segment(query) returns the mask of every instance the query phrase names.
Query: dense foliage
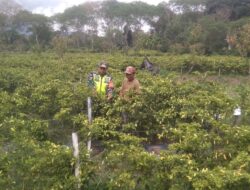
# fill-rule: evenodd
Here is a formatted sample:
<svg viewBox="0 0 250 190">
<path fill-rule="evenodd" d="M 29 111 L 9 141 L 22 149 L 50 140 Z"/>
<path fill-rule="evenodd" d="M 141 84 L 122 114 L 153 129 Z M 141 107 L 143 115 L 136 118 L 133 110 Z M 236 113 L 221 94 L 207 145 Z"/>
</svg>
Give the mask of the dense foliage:
<svg viewBox="0 0 250 190">
<path fill-rule="evenodd" d="M 126 56 L 119 54 L 66 53 L 62 59 L 51 53 L 34 54 L 30 53 L 21 54 L 1 53 L 0 58 L 0 184 L 2 189 L 73 189 L 77 187 L 77 180 L 74 176 L 74 166 L 76 162 L 72 154 L 71 132 L 78 132 L 80 139 L 80 162 L 81 172 L 80 183 L 82 189 L 217 189 L 248 189 L 250 185 L 250 127 L 250 92 L 249 85 L 236 86 L 223 80 L 223 74 L 230 74 L 235 73 L 246 74 L 245 60 L 237 57 L 170 56 L 159 53 L 151 54 L 151 58 L 163 68 L 159 75 L 154 76 L 147 72 L 138 70 L 137 77 L 143 86 L 141 95 L 132 95 L 129 103 L 119 98 L 117 94 L 123 78 L 123 70 L 125 66 L 132 64 L 138 68 L 143 57 L 135 55 Z M 99 97 L 93 96 L 86 87 L 86 74 L 95 69 L 98 62 L 103 59 L 110 63 L 109 71 L 114 78 L 116 94 L 112 102 L 108 102 Z M 220 67 L 223 71 L 216 81 L 206 80 L 202 72 L 210 68 L 216 72 Z M 86 100 L 88 96 L 92 96 L 94 119 L 92 125 L 88 124 Z M 237 104 L 242 108 L 242 115 L 241 122 L 233 127 L 233 110 Z M 166 150 L 151 152 L 145 151 L 151 145 L 164 145 Z M 93 152 L 88 152 L 86 148 L 86 142 L 91 137 L 93 144 Z M 121 112 L 127 112 L 129 120 L 127 124 L 122 124 Z M 192 64 L 196 66 L 186 75 Z"/>
</svg>

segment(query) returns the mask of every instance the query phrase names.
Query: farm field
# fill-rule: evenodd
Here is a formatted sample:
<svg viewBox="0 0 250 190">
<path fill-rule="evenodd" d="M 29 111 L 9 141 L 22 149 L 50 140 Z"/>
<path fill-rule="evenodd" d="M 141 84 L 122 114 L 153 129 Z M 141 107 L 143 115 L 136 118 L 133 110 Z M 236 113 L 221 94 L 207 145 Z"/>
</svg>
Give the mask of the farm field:
<svg viewBox="0 0 250 190">
<path fill-rule="evenodd" d="M 237 189 L 241 190 L 248 189 L 250 185 L 250 68 L 248 61 L 240 57 L 228 56 L 211 56 L 175 55 L 152 52 L 146 52 L 147 57 L 161 69 L 158 75 L 153 75 L 146 71 L 138 69 L 146 53 L 131 53 L 127 55 L 119 53 L 66 53 L 62 59 L 53 53 L 0 53 L 0 186 L 4 189 L 75 189 L 78 182 L 82 189 L 158 189 Z M 102 59 L 109 63 L 109 72 L 112 76 L 115 84 L 115 98 L 110 102 L 93 95 L 87 87 L 86 82 L 88 73 L 97 69 L 97 65 Z M 137 77 L 142 87 L 142 93 L 138 95 L 131 94 L 131 98 L 129 102 L 120 99 L 118 95 L 124 75 L 123 71 L 128 64 L 137 67 Z M 71 132 L 77 132 L 80 139 L 80 182 L 74 177 L 74 168 L 76 161 L 73 155 L 71 136 Z M 92 124 L 88 124 L 87 111 L 87 97 L 92 97 L 94 118 Z M 233 115 L 233 111 L 238 105 L 242 110 L 242 116 L 237 122 Z M 165 148 L 161 151 L 150 152 L 144 148 L 152 145 L 159 145 Z M 93 142 L 93 151 L 88 153 L 86 143 L 90 137 Z M 124 112 L 128 114 L 129 123 L 123 124 L 121 116 Z"/>
</svg>

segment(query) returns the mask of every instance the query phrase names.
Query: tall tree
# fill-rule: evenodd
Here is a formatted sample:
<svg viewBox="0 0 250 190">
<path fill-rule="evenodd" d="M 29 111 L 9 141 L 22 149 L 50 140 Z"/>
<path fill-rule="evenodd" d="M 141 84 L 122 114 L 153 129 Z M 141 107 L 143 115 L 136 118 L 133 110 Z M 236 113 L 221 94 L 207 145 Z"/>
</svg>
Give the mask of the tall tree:
<svg viewBox="0 0 250 190">
<path fill-rule="evenodd" d="M 243 26 L 238 30 L 236 34 L 237 36 L 236 43 L 236 47 L 239 52 L 241 56 L 245 57 L 250 56 L 250 24 L 246 24 Z"/>
<path fill-rule="evenodd" d="M 98 17 L 100 3 L 98 2 L 87 2 L 83 4 L 78 6 L 75 6 L 65 10 L 64 13 L 58 14 L 53 17 L 56 21 L 56 22 L 60 24 L 65 31 L 71 31 L 71 34 L 78 48 L 83 43 L 85 43 L 87 36 L 90 36 L 91 46 L 92 48 L 93 46 L 94 41 L 94 36 L 97 35 L 98 21 L 99 15 Z"/>
<path fill-rule="evenodd" d="M 216 53 L 222 52 L 222 49 L 226 47 L 227 47 L 227 43 L 225 39 L 226 39 L 227 33 L 228 28 L 226 23 L 222 21 L 216 21 L 215 17 L 207 16 L 199 20 L 199 22 L 201 25 L 203 30 L 201 43 L 203 44 L 205 48 L 205 52 L 208 54 L 210 54 L 214 52 L 218 52 Z"/>
<path fill-rule="evenodd" d="M 32 43 L 34 43 L 37 45 L 42 47 L 49 44 L 51 39 L 52 31 L 50 21 L 46 16 L 38 14 L 33 14 L 27 11 L 22 11 L 13 17 L 13 24 L 16 30 L 22 33 L 27 36 L 28 36 Z"/>
<path fill-rule="evenodd" d="M 205 9 L 205 4 L 207 0 L 170 0 L 169 2 L 170 8 L 171 6 L 174 11 L 182 13 L 187 12 L 195 11 L 196 12 L 204 11 Z"/>
<path fill-rule="evenodd" d="M 3 14 L 0 14 L 0 33 L 4 32 L 7 25 L 7 16 Z"/>
<path fill-rule="evenodd" d="M 225 18 L 231 20 L 235 20 L 245 16 L 250 16 L 250 1 L 248 0 L 206 0 L 206 10 L 207 14 L 216 14 L 222 18 Z"/>
<path fill-rule="evenodd" d="M 16 1 L 12 0 L 0 0 L 0 13 L 4 14 L 8 16 L 12 16 L 16 14 L 20 11 L 24 9 L 23 8 L 20 4 L 16 3 Z"/>
</svg>

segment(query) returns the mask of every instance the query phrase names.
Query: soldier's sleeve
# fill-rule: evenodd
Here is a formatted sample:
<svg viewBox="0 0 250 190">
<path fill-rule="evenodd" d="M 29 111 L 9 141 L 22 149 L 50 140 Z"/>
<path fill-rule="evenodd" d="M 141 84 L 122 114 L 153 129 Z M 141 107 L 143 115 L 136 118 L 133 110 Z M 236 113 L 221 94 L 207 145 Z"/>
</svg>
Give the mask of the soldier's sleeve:
<svg viewBox="0 0 250 190">
<path fill-rule="evenodd" d="M 90 73 L 89 73 L 87 81 L 87 86 L 91 88 L 94 88 L 94 73 L 92 72 Z"/>
<path fill-rule="evenodd" d="M 108 84 L 108 89 L 107 90 L 109 94 L 113 94 L 114 88 L 114 84 L 112 78 L 111 76 Z"/>
</svg>

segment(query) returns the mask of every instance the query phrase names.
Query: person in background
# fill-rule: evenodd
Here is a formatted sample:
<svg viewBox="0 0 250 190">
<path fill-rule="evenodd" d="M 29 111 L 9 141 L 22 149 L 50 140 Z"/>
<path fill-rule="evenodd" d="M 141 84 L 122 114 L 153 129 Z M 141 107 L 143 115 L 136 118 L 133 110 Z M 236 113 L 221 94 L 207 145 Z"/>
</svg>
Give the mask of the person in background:
<svg viewBox="0 0 250 190">
<path fill-rule="evenodd" d="M 240 124 L 241 114 L 241 109 L 237 104 L 237 106 L 234 110 L 233 117 L 234 115 L 233 126 L 238 125 Z"/>
<path fill-rule="evenodd" d="M 128 100 L 127 94 L 132 91 L 132 92 L 139 93 L 140 93 L 140 85 L 139 81 L 135 78 L 136 69 L 134 67 L 130 66 L 129 66 L 127 67 L 126 68 L 125 73 L 126 77 L 124 79 L 122 83 L 121 89 L 119 94 L 121 98 Z"/>
<path fill-rule="evenodd" d="M 101 97 L 105 97 L 109 100 L 111 100 L 113 96 L 114 86 L 112 78 L 108 73 L 107 75 L 108 64 L 103 61 L 102 60 L 99 64 L 97 72 L 91 72 L 88 76 L 88 87 L 92 89 L 93 89 L 95 95 L 100 95 Z"/>
</svg>

